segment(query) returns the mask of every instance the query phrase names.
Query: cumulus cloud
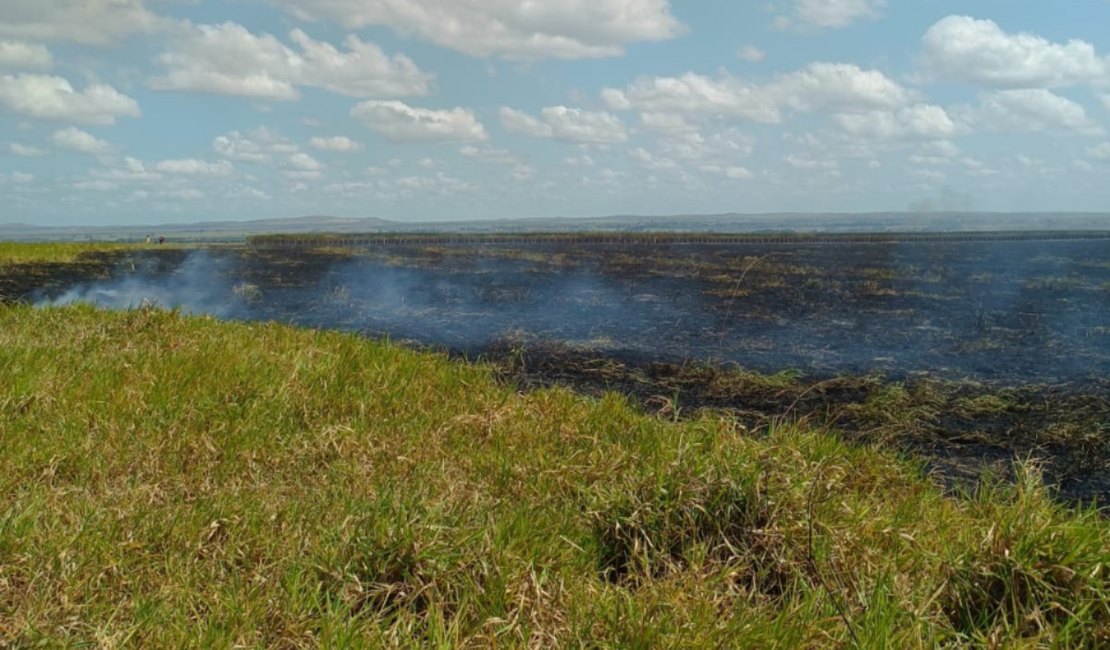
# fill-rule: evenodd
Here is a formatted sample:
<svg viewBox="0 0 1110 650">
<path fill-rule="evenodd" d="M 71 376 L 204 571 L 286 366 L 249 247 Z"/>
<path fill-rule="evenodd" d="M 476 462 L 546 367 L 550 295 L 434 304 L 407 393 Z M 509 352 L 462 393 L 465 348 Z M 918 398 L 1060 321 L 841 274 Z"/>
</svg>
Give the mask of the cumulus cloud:
<svg viewBox="0 0 1110 650">
<path fill-rule="evenodd" d="M 84 124 L 113 124 L 118 117 L 138 117 L 141 113 L 135 100 L 104 84 L 91 84 L 82 91 L 77 91 L 66 79 L 56 76 L 33 74 L 0 75 L 0 107 L 15 113 L 36 119 Z"/>
<path fill-rule="evenodd" d="M 51 137 L 53 143 L 59 148 L 83 154 L 105 154 L 111 150 L 111 144 L 73 126 L 68 128 L 57 131 Z"/>
<path fill-rule="evenodd" d="M 694 113 L 727 114 L 758 122 L 773 123 L 780 121 L 780 113 L 774 101 L 758 87 L 739 78 L 725 76 L 715 79 L 691 72 L 678 77 L 640 77 L 623 89 L 607 88 L 602 91 L 602 98 L 612 110 L 637 110 L 660 113 Z"/>
<path fill-rule="evenodd" d="M 931 140 L 944 140 L 952 137 L 958 133 L 959 127 L 944 109 L 938 106 L 926 104 L 920 104 L 893 111 L 881 111 L 866 113 L 837 115 L 835 119 L 844 130 L 853 136 L 885 140 L 922 139 Z"/>
<path fill-rule="evenodd" d="M 155 169 L 163 173 L 192 176 L 230 176 L 235 169 L 229 161 L 223 160 L 211 162 L 198 159 L 172 159 L 160 161 L 155 165 Z"/>
<path fill-rule="evenodd" d="M 298 86 L 319 88 L 353 97 L 395 97 L 426 94 L 434 76 L 421 71 L 412 60 L 402 55 L 389 56 L 376 45 L 362 41 L 356 36 L 347 36 L 342 51 L 328 43 L 315 40 L 299 29 L 292 30 L 289 37 L 301 50 L 295 51 L 270 34 L 256 35 L 239 24 L 229 22 L 217 25 L 201 25 L 193 28 L 156 59 L 166 71 L 150 79 L 149 84 L 153 89 L 234 95 L 274 101 L 293 100 L 300 98 Z"/>
<path fill-rule="evenodd" d="M 147 169 L 145 165 L 141 160 L 128 156 L 122 160 L 122 166 L 106 169 L 96 169 L 89 172 L 89 178 L 116 183 L 128 183 L 156 181 L 162 179 L 162 175 L 156 172 Z"/>
<path fill-rule="evenodd" d="M 1025 131 L 1029 132 L 1058 131 L 1101 132 L 1099 128 L 1087 115 L 1083 106 L 1067 98 L 1057 95 L 1046 89 L 1023 89 L 998 91 L 984 94 L 977 116 L 978 122 L 988 129 L 996 131 Z"/>
<path fill-rule="evenodd" d="M 539 118 L 508 107 L 502 107 L 500 114 L 503 125 L 508 131 L 536 137 L 549 138 L 580 144 L 610 144 L 624 142 L 628 139 L 627 129 L 618 117 L 607 112 L 595 112 L 561 106 L 543 107 Z"/>
<path fill-rule="evenodd" d="M 642 166 L 647 169 L 658 171 L 669 171 L 679 169 L 679 164 L 675 161 L 668 158 L 658 156 L 642 147 L 636 147 L 628 152 L 630 157 Z"/>
<path fill-rule="evenodd" d="M 287 139 L 265 127 L 261 127 L 245 133 L 235 131 L 216 137 L 213 142 L 213 149 L 221 156 L 229 160 L 261 164 L 270 163 L 274 156 L 281 156 L 288 155 L 298 152 L 299 148 Z"/>
<path fill-rule="evenodd" d="M 862 69 L 854 64 L 817 62 L 765 84 L 756 84 L 734 76 L 722 75 L 715 79 L 690 72 L 678 77 L 641 77 L 623 89 L 605 88 L 601 95 L 610 108 L 665 113 L 701 113 L 733 116 L 761 123 L 779 123 L 784 110 L 801 111 L 853 112 L 896 108 L 906 104 L 914 97 L 911 92 L 879 71 Z"/>
<path fill-rule="evenodd" d="M 886 0 L 794 0 L 794 10 L 792 16 L 780 16 L 775 24 L 781 28 L 796 26 L 819 28 L 838 28 L 845 27 L 863 19 L 872 19 L 878 17 L 881 11 L 887 5 Z"/>
<path fill-rule="evenodd" d="M 360 103 L 351 110 L 351 116 L 369 128 L 393 142 L 436 141 L 474 142 L 488 140 L 488 133 L 471 110 L 460 108 L 437 110 L 412 107 L 400 101 L 371 100 Z"/>
<path fill-rule="evenodd" d="M 688 133 L 697 130 L 697 126 L 689 122 L 686 118 L 679 114 L 669 113 L 659 113 L 645 112 L 640 115 L 642 125 L 646 130 L 663 134 L 671 134 Z"/>
<path fill-rule="evenodd" d="M 328 19 L 351 29 L 359 29 L 372 25 L 385 25 L 402 34 L 415 34 L 437 45 L 475 56 L 496 56 L 509 59 L 526 60 L 549 58 L 575 59 L 618 56 L 627 43 L 670 39 L 682 31 L 681 24 L 671 15 L 668 0 L 564 0 L 560 2 L 520 2 L 516 0 L 270 0 L 285 7 L 302 19 Z"/>
<path fill-rule="evenodd" d="M 362 145 L 345 136 L 335 136 L 333 137 L 314 137 L 309 140 L 309 145 L 317 150 L 347 153 L 362 150 Z"/>
<path fill-rule="evenodd" d="M 53 62 L 52 56 L 47 48 L 41 45 L 12 40 L 0 40 L 0 68 L 10 68 L 26 70 L 39 70 L 51 68 Z"/>
<path fill-rule="evenodd" d="M 660 141 L 660 148 L 668 156 L 693 162 L 725 164 L 750 155 L 754 151 L 755 141 L 751 136 L 735 128 L 729 128 L 705 134 L 701 130 L 674 134 Z"/>
<path fill-rule="evenodd" d="M 169 24 L 169 20 L 160 17 L 148 10 L 144 0 L 4 0 L 2 18 L 0 22 L 0 36 L 49 41 L 71 41 L 87 45 L 105 45 L 113 43 L 129 35 L 153 31 Z"/>
<path fill-rule="evenodd" d="M 996 22 L 964 16 L 948 16 L 932 26 L 924 37 L 923 65 L 927 71 L 938 77 L 960 80 L 983 86 L 1002 88 L 1050 88 L 1110 79 L 1110 59 L 1098 55 L 1092 45 L 1079 39 L 1062 43 L 1053 43 L 1042 37 L 1027 33 L 1007 34 Z"/>
<path fill-rule="evenodd" d="M 286 166 L 290 169 L 296 171 L 313 172 L 317 172 L 324 169 L 324 165 L 312 157 L 308 154 L 302 152 L 298 152 L 289 156 L 286 162 Z"/>
</svg>

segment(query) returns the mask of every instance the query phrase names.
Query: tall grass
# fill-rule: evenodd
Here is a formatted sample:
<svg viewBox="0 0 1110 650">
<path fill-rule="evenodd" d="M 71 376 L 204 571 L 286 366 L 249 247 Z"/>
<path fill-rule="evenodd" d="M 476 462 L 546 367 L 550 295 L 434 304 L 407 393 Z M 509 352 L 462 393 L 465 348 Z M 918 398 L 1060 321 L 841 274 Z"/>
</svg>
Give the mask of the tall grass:
<svg viewBox="0 0 1110 650">
<path fill-rule="evenodd" d="M 874 648 L 973 644 L 988 647 L 1106 647 L 1110 642 L 1110 524 L 1091 509 L 1067 509 L 1049 500 L 1030 466 L 1015 486 L 996 485 L 964 498 L 944 497 L 915 465 L 878 449 L 848 446 L 827 433 L 784 425 L 757 440 L 720 415 L 675 422 L 644 416 L 614 394 L 594 401 L 558 389 L 519 394 L 492 381 L 486 369 L 347 335 L 264 324 L 234 324 L 147 309 L 109 314 L 86 307 L 51 309 L 0 307 L 0 645 L 226 647 L 386 646 L 813 647 L 853 643 Z"/>
</svg>

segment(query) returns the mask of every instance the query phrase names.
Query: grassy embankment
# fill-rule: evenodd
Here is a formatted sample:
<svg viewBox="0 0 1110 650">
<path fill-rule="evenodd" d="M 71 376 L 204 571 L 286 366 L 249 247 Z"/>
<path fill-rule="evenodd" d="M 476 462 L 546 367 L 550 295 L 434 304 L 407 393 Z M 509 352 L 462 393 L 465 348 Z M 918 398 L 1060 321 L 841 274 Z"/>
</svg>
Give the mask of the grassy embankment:
<svg viewBox="0 0 1110 650">
<path fill-rule="evenodd" d="M 877 449 L 848 447 L 831 435 L 784 426 L 753 438 L 717 415 L 676 422 L 640 415 L 618 396 L 592 401 L 559 389 L 518 394 L 491 381 L 488 370 L 351 336 L 270 325 L 231 324 L 152 310 L 106 313 L 87 308 L 39 309 L 0 307 L 0 622 L 0 642 L 170 646 L 422 644 L 800 647 L 852 642 L 871 647 L 931 646 L 944 641 L 1076 647 L 1110 643 L 1110 525 L 1093 512 L 1066 510 L 1049 500 L 1031 473 L 1014 488 L 1000 487 L 966 499 L 945 498 L 912 467 Z"/>
</svg>

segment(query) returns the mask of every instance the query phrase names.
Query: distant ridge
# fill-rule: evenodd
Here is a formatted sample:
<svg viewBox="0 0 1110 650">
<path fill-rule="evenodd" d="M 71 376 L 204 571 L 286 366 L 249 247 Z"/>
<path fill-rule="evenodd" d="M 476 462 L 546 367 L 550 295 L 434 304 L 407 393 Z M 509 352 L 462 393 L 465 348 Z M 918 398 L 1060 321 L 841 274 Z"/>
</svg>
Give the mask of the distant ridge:
<svg viewBox="0 0 1110 650">
<path fill-rule="evenodd" d="M 622 215 L 599 217 L 563 217 L 408 223 L 376 218 L 359 218 L 318 215 L 289 218 L 273 218 L 242 221 L 209 221 L 160 225 L 47 227 L 23 223 L 0 224 L 0 239 L 31 241 L 94 240 L 117 241 L 140 241 L 149 234 L 179 241 L 237 242 L 253 235 L 330 233 L 337 234 L 364 233 L 513 233 L 536 232 L 561 233 L 609 231 L 615 232 L 758 233 L 823 233 L 906 232 L 943 233 L 1044 230 L 1110 230 L 1110 213 L 914 213 L 881 212 L 877 213 L 789 213 L 682 215 L 656 216 Z"/>
</svg>

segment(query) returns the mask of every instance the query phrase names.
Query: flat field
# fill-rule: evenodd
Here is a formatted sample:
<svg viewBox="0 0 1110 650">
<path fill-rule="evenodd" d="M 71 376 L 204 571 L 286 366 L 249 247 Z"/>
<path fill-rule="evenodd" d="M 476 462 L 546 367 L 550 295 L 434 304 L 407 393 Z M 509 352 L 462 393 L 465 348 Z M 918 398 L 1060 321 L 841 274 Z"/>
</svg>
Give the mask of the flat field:
<svg viewBox="0 0 1110 650">
<path fill-rule="evenodd" d="M 1099 379 L 1106 348 L 1088 311 L 1107 307 L 1097 251 L 1042 253 L 1046 270 L 998 284 L 1000 294 L 1051 298 L 1045 313 L 1082 301 L 1027 341 L 1055 341 L 1078 362 L 1023 381 L 1014 368 L 976 378 L 916 375 L 923 366 L 883 367 L 889 376 L 818 364 L 770 374 L 742 368 L 744 345 L 720 345 L 720 328 L 749 317 L 765 295 L 791 295 L 786 267 L 761 278 L 756 269 L 778 258 L 768 252 L 703 250 L 688 271 L 667 271 L 689 257 L 634 252 L 421 249 L 130 251 L 97 266 L 97 278 L 5 279 L 8 295 L 41 303 L 0 307 L 0 644 L 33 645 L 307 646 L 902 647 L 971 644 L 986 647 L 1102 647 L 1110 641 L 1110 526 L 1098 511 L 1045 488 L 1037 463 L 1021 463 L 1006 476 L 946 486 L 889 445 L 904 436 L 948 448 L 979 427 L 953 427 L 952 418 L 1023 425 L 1038 450 L 1036 421 L 1105 476 Z M 722 304 L 681 323 L 708 317 L 719 353 L 700 358 L 646 332 L 635 345 L 588 336 L 557 336 L 578 303 L 603 309 L 624 290 L 623 304 L 654 304 L 640 295 Z M 379 333 L 459 350 L 444 333 L 489 332 L 490 312 L 512 312 L 514 304 L 530 316 L 475 342 L 490 362 L 479 364 L 353 334 L 256 321 L 269 319 Z M 917 273 L 875 281 L 874 265 L 840 269 L 832 262 L 804 275 L 864 307 L 893 297 L 869 282 L 903 290 Z M 1009 341 L 997 328 L 1013 310 L 984 308 L 987 334 Z M 238 323 L 153 308 L 146 300 L 246 321 Z M 447 329 L 445 314 L 472 314 L 478 328 Z M 957 303 L 982 283 L 953 273 Z M 981 438 L 1013 458 L 1003 427 Z M 82 297 L 127 311 L 56 305 Z M 408 288 L 397 280 L 400 274 L 426 274 Z"/>
<path fill-rule="evenodd" d="M 562 385 L 598 396 L 609 389 L 633 397 L 647 411 L 683 416 L 704 408 L 723 409 L 753 431 L 784 418 L 833 429 L 852 440 L 885 442 L 926 459 L 949 483 L 973 481 L 985 470 L 1006 476 L 1014 458 L 1036 458 L 1056 491 L 1069 501 L 1110 498 L 1110 240 L 959 241 L 954 240 L 818 244 L 787 239 L 787 243 L 673 244 L 625 236 L 617 244 L 564 240 L 538 243 L 427 244 L 397 236 L 373 247 L 329 247 L 326 238 L 291 248 L 275 245 L 217 249 L 136 251 L 117 259 L 88 280 L 61 273 L 57 281 L 25 285 L 22 295 L 41 303 L 90 302 L 117 309 L 150 303 L 244 321 L 275 321 L 382 337 L 497 363 L 501 377 L 523 387 Z"/>
</svg>

